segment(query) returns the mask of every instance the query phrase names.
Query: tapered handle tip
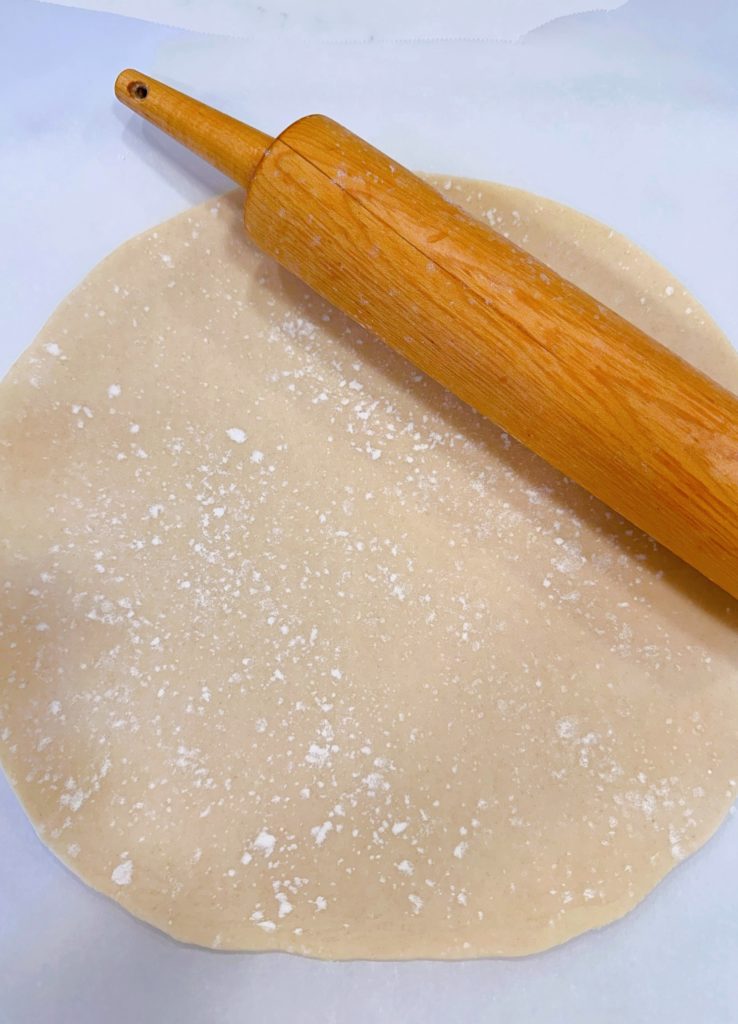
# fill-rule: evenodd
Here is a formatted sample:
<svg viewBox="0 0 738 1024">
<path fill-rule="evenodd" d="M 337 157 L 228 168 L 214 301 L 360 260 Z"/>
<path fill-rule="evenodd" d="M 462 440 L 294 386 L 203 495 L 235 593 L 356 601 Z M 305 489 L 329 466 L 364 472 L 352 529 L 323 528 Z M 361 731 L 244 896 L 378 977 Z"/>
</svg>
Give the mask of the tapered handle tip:
<svg viewBox="0 0 738 1024">
<path fill-rule="evenodd" d="M 134 69 L 124 69 L 117 77 L 115 83 L 115 94 L 118 99 L 127 106 L 134 108 L 147 99 L 149 92 L 149 85 L 147 76 Z"/>
</svg>

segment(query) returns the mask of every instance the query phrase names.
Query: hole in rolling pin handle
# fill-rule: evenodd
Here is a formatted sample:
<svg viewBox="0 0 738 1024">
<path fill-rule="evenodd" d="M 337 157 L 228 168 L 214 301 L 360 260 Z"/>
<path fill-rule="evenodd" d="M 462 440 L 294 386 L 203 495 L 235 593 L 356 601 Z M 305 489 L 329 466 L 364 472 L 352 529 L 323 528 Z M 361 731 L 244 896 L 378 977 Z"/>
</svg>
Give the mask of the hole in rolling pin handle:
<svg viewBox="0 0 738 1024">
<path fill-rule="evenodd" d="M 130 96 L 138 100 L 144 100 L 148 95 L 148 88 L 145 83 L 139 81 L 129 82 L 127 89 Z"/>
</svg>

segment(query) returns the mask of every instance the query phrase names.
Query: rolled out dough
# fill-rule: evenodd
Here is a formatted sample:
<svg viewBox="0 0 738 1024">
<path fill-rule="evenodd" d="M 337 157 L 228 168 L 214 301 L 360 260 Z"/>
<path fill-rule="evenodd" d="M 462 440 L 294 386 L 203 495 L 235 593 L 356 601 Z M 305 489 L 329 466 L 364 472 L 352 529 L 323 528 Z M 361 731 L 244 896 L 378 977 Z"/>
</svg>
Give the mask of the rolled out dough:
<svg viewBox="0 0 738 1024">
<path fill-rule="evenodd" d="M 40 836 L 75 873 L 137 915 L 182 940 L 223 949 L 279 949 L 332 958 L 469 957 L 537 951 L 621 916 L 714 831 L 734 799 L 738 769 L 738 639 L 735 603 L 327 305 L 249 245 L 242 230 L 239 198 L 231 195 L 196 208 L 122 246 L 99 265 L 61 306 L 0 389 L 0 552 L 2 564 L 0 737 L 3 765 Z M 513 189 L 450 179 L 436 183 L 455 199 L 735 390 L 738 386 L 738 356 L 684 288 L 630 242 L 580 214 Z"/>
</svg>

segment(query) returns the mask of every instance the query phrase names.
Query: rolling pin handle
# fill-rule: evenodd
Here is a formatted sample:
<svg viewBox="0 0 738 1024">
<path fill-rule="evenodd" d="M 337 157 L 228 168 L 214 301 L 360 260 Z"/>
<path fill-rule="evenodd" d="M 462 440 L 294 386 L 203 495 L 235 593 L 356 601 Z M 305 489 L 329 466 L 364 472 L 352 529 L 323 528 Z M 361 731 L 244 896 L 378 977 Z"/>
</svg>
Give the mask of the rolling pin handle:
<svg viewBox="0 0 738 1024">
<path fill-rule="evenodd" d="M 119 74 L 115 83 L 115 96 L 126 106 L 195 152 L 243 187 L 247 188 L 259 163 L 273 141 L 269 136 L 136 70 L 126 69 Z"/>
</svg>

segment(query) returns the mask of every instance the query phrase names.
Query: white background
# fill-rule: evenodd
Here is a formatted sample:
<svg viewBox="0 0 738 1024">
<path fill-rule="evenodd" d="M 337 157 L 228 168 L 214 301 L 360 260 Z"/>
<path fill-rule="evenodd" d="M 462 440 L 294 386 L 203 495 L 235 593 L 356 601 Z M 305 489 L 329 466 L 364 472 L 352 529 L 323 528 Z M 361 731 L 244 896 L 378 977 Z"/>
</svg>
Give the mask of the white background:
<svg viewBox="0 0 738 1024">
<path fill-rule="evenodd" d="M 738 336 L 738 8 L 732 0 L 635 0 L 598 12 L 548 19 L 586 6 L 569 0 L 377 2 L 366 15 L 358 2 L 195 0 L 99 0 L 86 5 L 147 13 L 149 21 L 27 0 L 1 0 L 0 205 L 0 372 L 24 349 L 58 302 L 99 259 L 127 237 L 226 187 L 224 179 L 113 103 L 112 83 L 117 71 L 128 64 L 166 80 L 272 133 L 312 110 L 335 116 L 410 166 L 502 180 L 566 201 L 620 229 L 651 251 L 686 283 L 735 341 Z M 738 1021 L 738 816 L 731 817 L 712 842 L 678 869 L 627 919 L 548 953 L 522 960 L 457 963 L 331 964 L 280 955 L 217 954 L 178 945 L 87 889 L 42 847 L 4 780 L 0 779 L 0 1024 L 252 1022 L 259 1024 L 539 1022 L 653 1022 L 719 1024 Z"/>
</svg>

